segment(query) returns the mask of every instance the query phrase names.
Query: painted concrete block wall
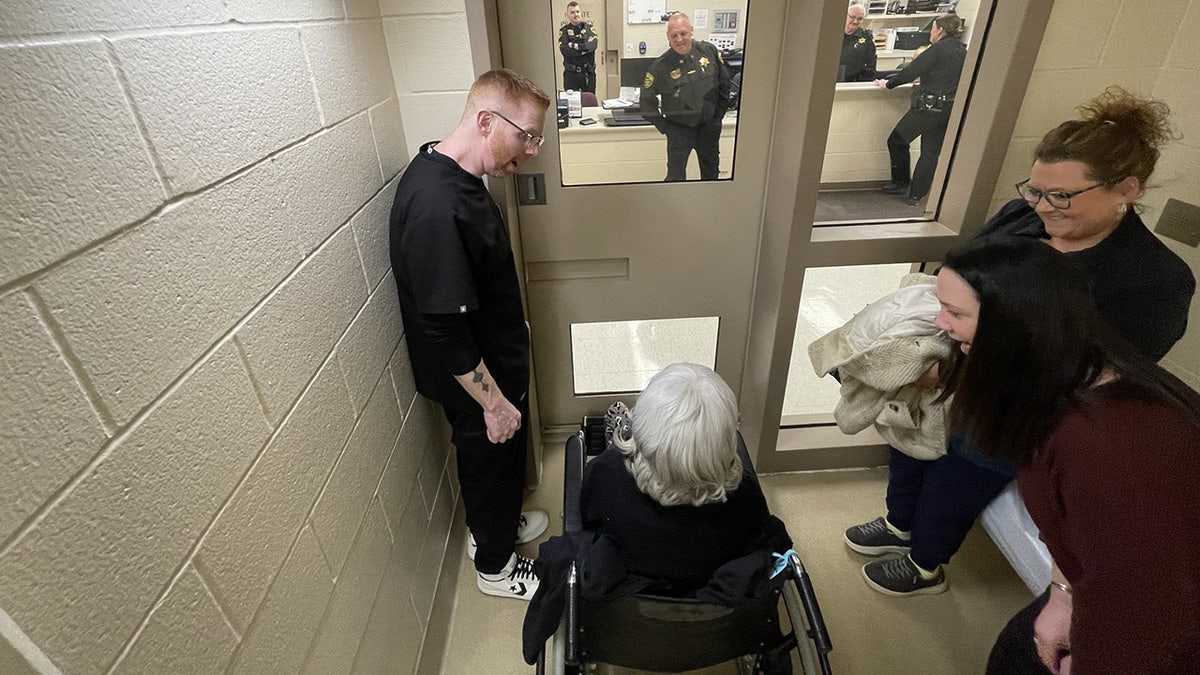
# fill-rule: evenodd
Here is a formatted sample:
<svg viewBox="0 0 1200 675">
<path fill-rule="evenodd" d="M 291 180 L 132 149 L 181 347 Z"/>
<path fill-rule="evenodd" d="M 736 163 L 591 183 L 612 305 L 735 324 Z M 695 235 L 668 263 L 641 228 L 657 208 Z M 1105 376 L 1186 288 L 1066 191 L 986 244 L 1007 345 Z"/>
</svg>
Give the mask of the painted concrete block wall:
<svg viewBox="0 0 1200 675">
<path fill-rule="evenodd" d="M 412 153 L 405 133 L 432 131 L 424 97 L 452 78 L 446 107 L 460 107 L 472 76 L 467 47 L 440 73 L 413 72 L 414 89 L 397 98 L 393 60 L 407 51 L 396 11 L 382 17 L 378 0 L 200 0 L 183 4 L 116 1 L 11 0 L 0 23 L 0 112 L 0 369 L 0 672 L 413 672 L 428 628 L 457 498 L 443 421 L 413 387 L 387 249 L 387 218 L 396 180 Z M 464 14 L 458 8 L 424 16 L 435 25 Z"/>
<path fill-rule="evenodd" d="M 1131 0 L 1056 0 L 992 202 L 993 212 L 1016 195 L 1013 185 L 1028 177 L 1035 147 L 1045 132 L 1076 115 L 1075 108 L 1101 92 L 1107 85 L 1116 84 L 1138 94 L 1152 96 L 1168 103 L 1172 109 L 1171 122 L 1182 138 L 1166 145 L 1141 204 L 1140 214 L 1152 230 L 1168 197 L 1200 204 L 1200 179 L 1194 170 L 1200 159 L 1200 96 L 1195 85 L 1200 81 L 1200 51 L 1194 38 L 1200 28 L 1200 0 L 1165 0 L 1154 5 L 1155 22 L 1162 30 L 1147 31 L 1140 29 L 1147 17 L 1145 4 Z M 1193 299 L 1187 333 L 1161 363 L 1196 389 L 1200 387 L 1200 300 Z M 1200 279 L 1200 252 L 1170 240 L 1163 240 L 1190 265 L 1195 275 Z"/>
<path fill-rule="evenodd" d="M 463 0 L 379 0 L 380 9 L 392 67 L 392 78 L 399 103 L 404 113 L 405 129 L 409 156 L 414 155 L 423 143 L 444 138 L 459 122 L 468 90 L 475 77 L 468 40 L 466 11 Z"/>
</svg>

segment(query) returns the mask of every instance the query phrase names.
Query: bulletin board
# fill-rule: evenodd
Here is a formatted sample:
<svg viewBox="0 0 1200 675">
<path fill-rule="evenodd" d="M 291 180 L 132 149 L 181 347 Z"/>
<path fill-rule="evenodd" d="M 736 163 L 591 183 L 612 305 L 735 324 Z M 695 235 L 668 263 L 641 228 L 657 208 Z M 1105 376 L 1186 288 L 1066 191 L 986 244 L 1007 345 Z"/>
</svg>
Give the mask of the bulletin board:
<svg viewBox="0 0 1200 675">
<path fill-rule="evenodd" d="M 662 18 L 666 11 L 666 0 L 628 0 L 628 24 L 662 23 Z"/>
</svg>

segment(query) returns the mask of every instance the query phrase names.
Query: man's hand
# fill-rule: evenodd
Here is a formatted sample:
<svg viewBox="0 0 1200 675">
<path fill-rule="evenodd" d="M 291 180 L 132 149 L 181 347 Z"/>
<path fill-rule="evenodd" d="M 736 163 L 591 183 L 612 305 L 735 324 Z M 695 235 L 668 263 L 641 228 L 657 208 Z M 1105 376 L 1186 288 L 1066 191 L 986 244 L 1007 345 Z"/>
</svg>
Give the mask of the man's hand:
<svg viewBox="0 0 1200 675">
<path fill-rule="evenodd" d="M 886 89 L 888 80 L 884 79 L 876 79 L 872 82 L 879 88 Z"/>
<path fill-rule="evenodd" d="M 490 442 L 497 444 L 503 443 L 512 438 L 520 427 L 522 421 L 520 412 L 506 399 L 501 399 L 495 410 L 484 410 L 484 418 L 486 425 L 488 438 Z"/>
</svg>

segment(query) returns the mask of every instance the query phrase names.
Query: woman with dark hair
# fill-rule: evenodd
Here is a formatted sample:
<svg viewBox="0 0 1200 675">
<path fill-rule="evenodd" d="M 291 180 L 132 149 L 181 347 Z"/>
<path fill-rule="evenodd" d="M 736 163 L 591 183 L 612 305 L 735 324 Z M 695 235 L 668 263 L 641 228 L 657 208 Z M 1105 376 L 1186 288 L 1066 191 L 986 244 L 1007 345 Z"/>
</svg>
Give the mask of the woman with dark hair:
<svg viewBox="0 0 1200 675">
<path fill-rule="evenodd" d="M 929 192 L 949 121 L 955 94 L 966 56 L 966 46 L 960 39 L 966 28 L 964 21 L 954 13 L 941 15 L 933 20 L 930 31 L 931 46 L 914 58 L 912 62 L 890 78 L 873 80 L 881 88 L 892 89 L 920 78 L 920 82 L 912 97 L 912 107 L 899 121 L 887 139 L 891 169 L 891 180 L 880 188 L 890 194 L 907 194 L 906 201 L 914 206 Z M 909 146 L 917 137 L 921 137 L 921 152 L 910 180 Z"/>
<path fill-rule="evenodd" d="M 990 658 L 990 673 L 1054 672 L 1191 673 L 1200 661 L 1200 500 L 1200 396 L 1130 345 L 1097 315 L 1086 275 L 1069 258 L 1032 238 L 999 237 L 976 241 L 948 254 L 938 276 L 937 293 L 942 309 L 935 323 L 961 344 L 961 353 L 947 380 L 947 392 L 954 394 L 950 417 L 983 453 L 1017 463 L 1022 496 L 1054 560 L 1050 589 L 1006 626 Z"/>
<path fill-rule="evenodd" d="M 1189 267 L 1148 230 L 1133 208 L 1157 162 L 1160 145 L 1172 136 L 1167 122 L 1168 108 L 1160 102 L 1138 98 L 1117 87 L 1111 87 L 1080 109 L 1082 118 L 1065 122 L 1046 134 L 1037 147 L 1029 179 L 1017 185 L 1018 196 L 984 225 L 980 238 L 1004 233 L 1042 240 L 1077 264 L 1090 281 L 1092 301 L 1104 321 L 1151 361 L 1158 361 L 1184 333 L 1195 282 Z M 845 530 L 847 546 L 862 554 L 907 553 L 901 558 L 868 563 L 862 570 L 869 586 L 892 595 L 939 592 L 947 587 L 942 567 L 955 554 L 980 513 L 1012 481 L 1017 468 L 1005 459 L 983 456 L 958 434 L 949 441 L 947 454 L 933 462 L 918 461 L 893 449 L 890 453 L 886 516 Z M 1012 416 L 1008 422 L 1017 428 L 1025 421 Z"/>
</svg>

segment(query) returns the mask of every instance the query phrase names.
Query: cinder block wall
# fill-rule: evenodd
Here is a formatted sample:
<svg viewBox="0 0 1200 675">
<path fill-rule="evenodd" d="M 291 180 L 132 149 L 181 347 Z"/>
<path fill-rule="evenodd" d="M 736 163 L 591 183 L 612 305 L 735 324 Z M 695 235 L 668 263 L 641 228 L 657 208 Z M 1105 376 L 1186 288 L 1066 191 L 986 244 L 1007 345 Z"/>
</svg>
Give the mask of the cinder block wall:
<svg viewBox="0 0 1200 675">
<path fill-rule="evenodd" d="M 1200 48 L 1195 38 L 1200 31 L 1200 0 L 1162 0 L 1151 7 L 1135 0 L 1056 0 L 996 190 L 991 213 L 1015 196 L 1014 184 L 1028 177 L 1035 147 L 1047 130 L 1076 115 L 1075 108 L 1100 93 L 1107 85 L 1118 84 L 1133 92 L 1161 99 L 1171 105 L 1173 126 L 1183 137 L 1166 145 L 1141 204 L 1141 217 L 1152 230 L 1168 197 L 1200 204 L 1200 177 L 1194 169 L 1200 165 L 1200 95 L 1195 86 L 1200 80 Z M 1187 333 L 1164 359 L 1162 365 L 1200 390 L 1200 298 L 1194 298 Z M 1200 251 L 1166 239 L 1167 245 L 1189 263 L 1195 275 L 1200 279 Z M 1156 29 L 1143 29 L 1151 19 Z"/>
<path fill-rule="evenodd" d="M 0 672 L 413 672 L 426 634 L 456 501 L 453 467 L 439 418 L 413 390 L 388 260 L 386 221 L 396 179 L 411 153 L 392 76 L 398 38 L 416 41 L 394 16 L 418 3 L 369 0 L 196 0 L 186 3 L 149 3 L 132 0 L 5 0 L 0 30 L 0 463 Z M 411 53 L 429 59 L 437 49 L 421 42 Z"/>
</svg>

